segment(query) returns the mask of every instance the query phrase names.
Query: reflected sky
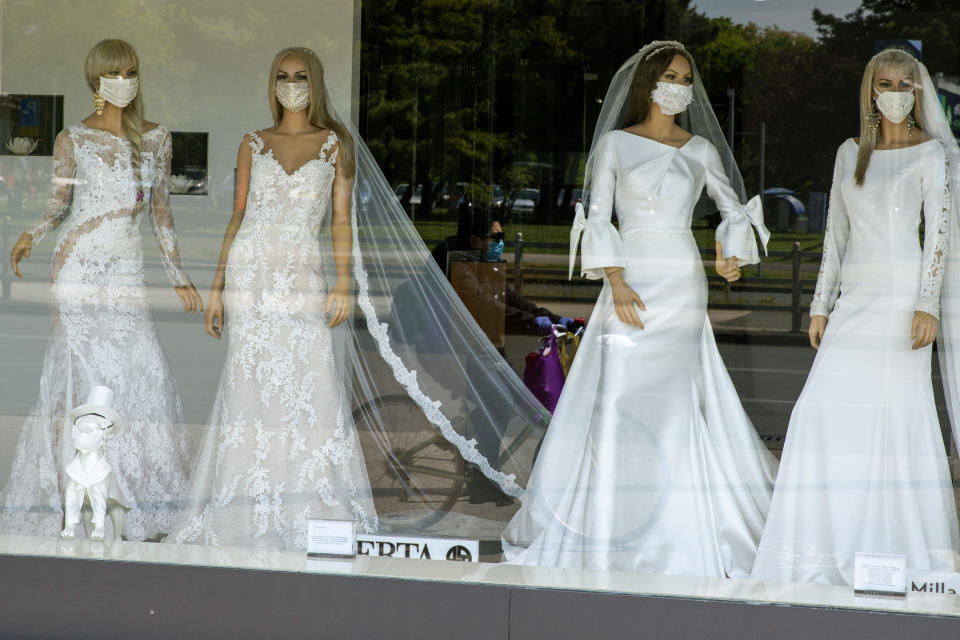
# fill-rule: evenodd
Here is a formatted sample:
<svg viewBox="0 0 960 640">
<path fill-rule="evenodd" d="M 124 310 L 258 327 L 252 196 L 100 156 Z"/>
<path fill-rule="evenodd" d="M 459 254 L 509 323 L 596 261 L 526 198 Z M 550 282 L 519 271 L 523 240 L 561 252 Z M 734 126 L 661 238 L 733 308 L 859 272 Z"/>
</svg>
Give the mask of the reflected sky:
<svg viewBox="0 0 960 640">
<path fill-rule="evenodd" d="M 710 17 L 729 17 L 736 23 L 744 24 L 752 22 L 762 27 L 776 26 L 785 30 L 801 32 L 816 37 L 815 25 L 811 18 L 814 7 L 823 12 L 839 16 L 845 15 L 853 11 L 861 4 L 861 0 L 694 0 L 690 5 Z"/>
</svg>

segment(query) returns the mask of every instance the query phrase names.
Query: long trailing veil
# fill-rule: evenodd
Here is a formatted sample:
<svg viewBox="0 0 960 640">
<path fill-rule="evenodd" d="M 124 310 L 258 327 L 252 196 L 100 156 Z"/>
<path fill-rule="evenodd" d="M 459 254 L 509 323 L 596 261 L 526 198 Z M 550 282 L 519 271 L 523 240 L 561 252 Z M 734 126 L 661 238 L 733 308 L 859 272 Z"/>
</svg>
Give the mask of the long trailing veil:
<svg viewBox="0 0 960 640">
<path fill-rule="evenodd" d="M 952 208 L 950 239 L 941 294 L 941 309 L 940 330 L 937 347 L 945 396 L 956 448 L 960 452 L 960 215 L 960 148 L 947 121 L 934 84 L 925 65 L 918 61 L 921 76 L 922 106 L 924 117 L 923 128 L 931 136 L 939 140 L 945 149 L 948 165 L 947 177 L 950 197 L 946 205 Z"/>
<path fill-rule="evenodd" d="M 455 534 L 495 539 L 516 508 L 510 498 L 521 495 L 533 464 L 534 455 L 550 416 L 484 334 L 438 267 L 350 119 L 334 115 L 353 137 L 356 160 L 352 206 L 352 267 L 357 302 L 350 319 L 334 331 L 337 352 L 366 461 L 381 528 L 397 531 Z M 331 252 L 329 224 L 321 234 L 321 246 Z M 335 261 L 327 258 L 323 263 L 331 270 Z"/>
<path fill-rule="evenodd" d="M 576 206 L 577 213 L 571 233 L 569 277 L 572 277 L 580 234 L 586 225 L 584 209 L 588 207 L 590 182 L 595 155 L 601 137 L 612 130 L 620 129 L 628 125 L 625 121 L 628 104 L 627 100 L 635 73 L 641 61 L 665 47 L 685 49 L 682 43 L 675 41 L 658 41 L 650 42 L 626 60 L 612 78 L 599 115 L 587 159 L 584 178 L 585 204 Z M 718 151 L 730 184 L 743 203 L 747 201 L 741 173 L 714 112 L 695 63 L 691 60 L 693 83 L 693 101 L 680 116 L 681 126 L 691 133 L 707 139 Z M 756 196 L 747 203 L 746 212 L 760 235 L 761 244 L 765 248 L 770 234 L 763 225 L 761 196 Z M 693 213 L 696 218 L 707 215 L 714 210 L 709 201 L 703 197 Z"/>
</svg>

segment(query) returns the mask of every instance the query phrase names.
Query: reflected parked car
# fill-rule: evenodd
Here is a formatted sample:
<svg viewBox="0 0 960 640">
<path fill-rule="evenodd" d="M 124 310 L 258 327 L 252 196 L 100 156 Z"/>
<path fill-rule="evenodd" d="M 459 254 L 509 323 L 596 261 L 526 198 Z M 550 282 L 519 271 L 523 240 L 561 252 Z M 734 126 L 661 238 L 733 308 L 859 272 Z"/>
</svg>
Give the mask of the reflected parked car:
<svg viewBox="0 0 960 640">
<path fill-rule="evenodd" d="M 409 204 L 412 206 L 416 206 L 420 205 L 421 201 L 423 186 L 422 184 L 418 184 L 412 195 L 410 195 Z M 407 183 L 398 184 L 395 190 L 395 193 L 399 201 L 403 202 L 404 199 L 411 186 Z"/>
<path fill-rule="evenodd" d="M 504 192 L 500 186 L 495 183 L 492 187 L 492 196 L 489 203 L 491 211 L 503 211 L 505 202 Z"/>
<path fill-rule="evenodd" d="M 526 216 L 527 217 L 532 216 L 540 196 L 540 190 L 533 188 L 520 188 L 513 191 L 507 205 L 507 213 L 519 220 Z"/>
<path fill-rule="evenodd" d="M 465 194 L 468 183 L 464 182 L 456 182 L 452 190 L 448 189 L 446 185 L 442 187 L 437 195 L 436 203 L 438 207 L 444 208 L 452 212 L 456 210 Z"/>
<path fill-rule="evenodd" d="M 574 187 L 567 185 L 560 189 L 556 204 L 558 216 L 562 219 L 573 219 L 574 215 L 575 206 L 577 202 L 582 202 L 583 198 L 583 189 Z"/>
</svg>

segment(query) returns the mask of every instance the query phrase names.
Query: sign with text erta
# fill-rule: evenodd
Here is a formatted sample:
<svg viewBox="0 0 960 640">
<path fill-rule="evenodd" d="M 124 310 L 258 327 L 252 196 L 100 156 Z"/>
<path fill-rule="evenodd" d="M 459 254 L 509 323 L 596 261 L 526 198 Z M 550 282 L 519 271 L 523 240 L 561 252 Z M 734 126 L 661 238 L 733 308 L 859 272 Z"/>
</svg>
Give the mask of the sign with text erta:
<svg viewBox="0 0 960 640">
<path fill-rule="evenodd" d="M 479 541 L 473 540 L 404 536 L 357 534 L 357 556 L 370 556 L 460 561 L 465 562 L 479 562 Z"/>
</svg>

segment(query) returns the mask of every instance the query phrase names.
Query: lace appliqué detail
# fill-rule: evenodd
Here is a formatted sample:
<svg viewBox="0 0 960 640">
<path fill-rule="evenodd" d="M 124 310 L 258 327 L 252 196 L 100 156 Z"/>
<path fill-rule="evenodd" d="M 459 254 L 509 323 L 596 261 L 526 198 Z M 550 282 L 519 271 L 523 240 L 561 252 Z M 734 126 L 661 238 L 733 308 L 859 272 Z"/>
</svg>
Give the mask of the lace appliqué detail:
<svg viewBox="0 0 960 640">
<path fill-rule="evenodd" d="M 837 240 L 835 226 L 837 217 L 843 214 L 842 210 L 843 204 L 837 201 L 842 197 L 840 192 L 839 177 L 835 172 L 834 183 L 831 189 L 823 246 L 823 251 L 814 294 L 811 301 L 809 316 L 817 315 L 828 317 L 834 305 L 839 294 L 839 282 L 840 262 L 842 258 L 838 253 L 834 244 Z"/>
<path fill-rule="evenodd" d="M 518 485 L 514 474 L 506 474 L 492 467 L 489 461 L 478 451 L 476 439 L 468 439 L 456 432 L 449 419 L 441 410 L 441 403 L 432 399 L 422 391 L 417 381 L 416 371 L 410 371 L 389 345 L 388 324 L 380 321 L 377 316 L 375 307 L 369 295 L 369 280 L 363 265 L 358 242 L 354 242 L 352 251 L 355 277 L 357 281 L 358 295 L 358 303 L 364 314 L 370 333 L 375 339 L 380 355 L 391 368 L 395 380 L 402 385 L 409 396 L 420 408 L 428 420 L 439 429 L 444 438 L 455 446 L 465 461 L 475 464 L 485 476 L 498 484 L 505 493 L 513 497 L 523 496 L 523 489 Z M 355 209 L 350 216 L 354 238 L 359 237 Z"/>
<path fill-rule="evenodd" d="M 940 295 L 944 274 L 944 262 L 949 236 L 949 229 L 951 222 L 952 198 L 950 188 L 950 165 L 949 156 L 945 154 L 944 167 L 944 178 L 943 193 L 936 219 L 935 230 L 927 229 L 926 233 L 935 233 L 934 248 L 922 274 L 919 299 L 916 310 L 930 314 L 939 319 L 940 307 Z"/>
<path fill-rule="evenodd" d="M 78 125 L 59 134 L 55 150 L 55 181 L 53 202 L 34 230 L 36 241 L 47 231 L 62 225 L 51 268 L 52 334 L 44 358 L 39 395 L 20 436 L 11 477 L 0 498 L 0 529 L 35 535 L 57 535 L 62 525 L 60 470 L 73 453 L 67 416 L 73 407 L 82 404 L 91 386 L 98 384 L 109 386 L 115 393 L 114 407 L 124 420 L 108 439 L 104 450 L 123 492 L 134 499 L 122 533 L 129 540 L 149 539 L 170 531 L 174 501 L 185 491 L 188 442 L 183 428 L 181 401 L 156 333 L 144 280 L 144 269 L 139 222 L 131 216 L 136 199 L 128 143 L 112 134 Z M 156 173 L 156 159 L 169 151 L 169 133 L 159 128 L 143 134 L 142 165 L 144 177 Z M 160 244 L 176 252 L 172 221 L 158 225 L 164 233 Z"/>
<path fill-rule="evenodd" d="M 288 175 L 256 131 L 247 134 L 253 154 L 247 210 L 231 249 L 226 272 L 225 305 L 230 318 L 227 330 L 228 351 L 214 414 L 200 453 L 186 511 L 170 539 L 175 541 L 271 548 L 305 549 L 308 518 L 355 519 L 363 532 L 376 531 L 378 523 L 362 453 L 343 384 L 336 369 L 331 332 L 325 314 L 326 292 L 318 234 L 327 209 L 335 175 L 336 137 L 331 131 L 319 154 Z"/>
</svg>

